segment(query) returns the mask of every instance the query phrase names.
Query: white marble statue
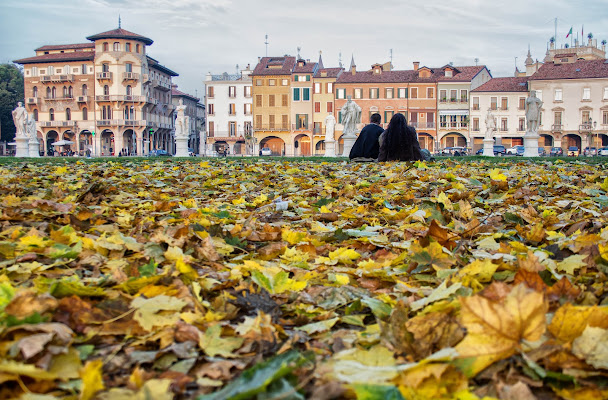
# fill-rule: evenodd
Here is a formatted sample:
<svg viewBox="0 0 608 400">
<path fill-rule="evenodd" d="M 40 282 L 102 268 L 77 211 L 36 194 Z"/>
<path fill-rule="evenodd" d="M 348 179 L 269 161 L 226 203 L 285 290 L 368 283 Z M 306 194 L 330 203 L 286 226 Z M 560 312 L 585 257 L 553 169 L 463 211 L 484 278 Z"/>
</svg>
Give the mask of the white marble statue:
<svg viewBox="0 0 608 400">
<path fill-rule="evenodd" d="M 27 138 L 27 130 L 26 126 L 27 122 L 27 112 L 22 102 L 18 102 L 18 106 L 12 111 L 12 115 L 15 127 L 16 127 L 16 138 Z"/>
<path fill-rule="evenodd" d="M 330 113 L 325 119 L 325 125 L 326 129 L 325 134 L 325 142 L 332 141 L 334 141 L 334 136 L 336 121 L 335 117 Z"/>
<path fill-rule="evenodd" d="M 28 115 L 27 124 L 26 122 L 27 129 L 26 127 L 27 136 L 31 139 L 37 140 L 37 136 L 36 121 L 35 121 L 33 113 L 29 113 Z"/>
<path fill-rule="evenodd" d="M 538 130 L 541 110 L 543 103 L 536 95 L 536 91 L 532 90 L 529 97 L 525 100 L 525 108 L 527 124 L 527 131 L 532 132 L 537 132 Z"/>
<path fill-rule="evenodd" d="M 351 96 L 347 96 L 347 101 L 341 110 L 342 118 L 343 130 L 343 134 L 346 135 L 353 134 L 357 133 L 357 125 L 360 121 L 361 115 L 361 107 L 359 106 L 353 101 Z"/>
<path fill-rule="evenodd" d="M 486 125 L 486 129 L 485 138 L 488 139 L 492 139 L 495 131 L 497 130 L 496 125 L 496 120 L 492 112 L 492 108 L 488 108 L 488 109 L 485 121 Z"/>
<path fill-rule="evenodd" d="M 187 106 L 183 104 L 183 99 L 179 99 L 179 104 L 176 108 L 177 115 L 175 123 L 175 136 L 188 136 L 188 126 L 187 122 L 188 117 L 184 114 Z"/>
</svg>

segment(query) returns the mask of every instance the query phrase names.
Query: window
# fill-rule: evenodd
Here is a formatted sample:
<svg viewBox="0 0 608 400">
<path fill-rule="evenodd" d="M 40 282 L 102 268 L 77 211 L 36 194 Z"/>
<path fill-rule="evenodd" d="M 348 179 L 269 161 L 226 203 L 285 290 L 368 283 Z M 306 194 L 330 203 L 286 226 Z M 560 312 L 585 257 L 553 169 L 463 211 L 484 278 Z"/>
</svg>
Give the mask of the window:
<svg viewBox="0 0 608 400">
<path fill-rule="evenodd" d="M 245 86 L 244 89 L 244 96 L 248 98 L 251 97 L 251 86 Z"/>
<path fill-rule="evenodd" d="M 68 90 L 66 86 L 64 86 L 62 92 L 63 99 L 64 98 L 68 98 Z"/>
<path fill-rule="evenodd" d="M 460 98 L 461 102 L 468 102 L 468 91 L 466 90 L 461 90 L 460 93 L 461 97 Z"/>
<path fill-rule="evenodd" d="M 271 94 L 270 96 L 269 94 L 269 103 L 268 103 L 270 107 L 274 107 L 275 105 L 275 95 Z"/>
<path fill-rule="evenodd" d="M 214 121 L 209 121 L 208 124 L 208 135 L 209 137 L 213 137 L 214 135 Z"/>
<path fill-rule="evenodd" d="M 38 121 L 38 111 L 39 110 L 35 109 L 33 111 L 34 116 L 34 120 L 37 121 Z"/>
<path fill-rule="evenodd" d="M 608 125 L 608 111 L 603 111 L 602 116 L 602 124 L 604 125 Z"/>
<path fill-rule="evenodd" d="M 102 51 L 107 52 L 109 50 L 108 43 L 106 42 L 104 42 L 102 46 Z"/>
<path fill-rule="evenodd" d="M 262 107 L 262 95 L 256 95 L 256 107 Z"/>
<path fill-rule="evenodd" d="M 354 98 L 357 99 L 361 99 L 362 97 L 362 90 L 361 88 L 358 88 L 354 89 Z"/>
<path fill-rule="evenodd" d="M 445 115 L 440 115 L 440 128 L 447 128 L 447 116 Z"/>
<path fill-rule="evenodd" d="M 458 90 L 450 90 L 450 100 L 451 102 L 455 102 L 458 101 Z"/>
<path fill-rule="evenodd" d="M 34 86 L 32 91 L 33 95 L 33 97 L 36 97 L 34 98 L 38 97 L 38 90 L 37 86 Z"/>
<path fill-rule="evenodd" d="M 82 113 L 82 119 L 84 120 L 88 120 L 88 110 L 85 106 L 85 108 L 83 108 Z"/>
<path fill-rule="evenodd" d="M 112 113 L 111 106 L 107 105 L 109 106 L 103 106 L 102 109 L 102 119 L 105 120 L 110 120 L 112 117 Z"/>
<path fill-rule="evenodd" d="M 212 86 L 208 86 L 208 96 L 209 98 L 213 98 L 214 96 L 214 87 Z"/>
<path fill-rule="evenodd" d="M 587 124 L 590 123 L 591 116 L 590 115 L 590 111 L 582 111 L 582 122 L 583 124 Z"/>
<path fill-rule="evenodd" d="M 474 131 L 478 131 L 480 130 L 479 125 L 479 118 L 473 118 L 472 123 L 472 130 Z"/>
<path fill-rule="evenodd" d="M 542 90 L 536 90 L 536 97 L 542 101 L 542 97 L 543 95 Z"/>
<path fill-rule="evenodd" d="M 120 51 L 120 46 L 119 42 L 114 42 L 113 45 L 113 51 L 117 52 Z"/>
<path fill-rule="evenodd" d="M 289 115 L 282 115 L 282 129 L 286 130 L 289 129 L 288 116 Z"/>
<path fill-rule="evenodd" d="M 440 89 L 439 100 L 441 102 L 447 102 L 447 90 L 442 89 L 441 91 Z"/>
<path fill-rule="evenodd" d="M 64 65 L 63 69 L 63 73 L 66 74 L 70 74 L 71 72 L 71 67 L 68 65 Z"/>
<path fill-rule="evenodd" d="M 48 69 L 48 75 L 53 75 L 55 74 L 55 70 L 54 66 L 49 66 Z"/>
<path fill-rule="evenodd" d="M 126 94 L 127 96 L 131 96 L 132 94 L 132 87 L 129 85 L 127 85 L 126 90 Z"/>
<path fill-rule="evenodd" d="M 302 100 L 305 101 L 310 101 L 310 88 L 303 88 L 302 91 Z"/>
<path fill-rule="evenodd" d="M 329 113 L 333 112 L 333 104 L 332 102 L 328 102 L 327 105 L 327 112 Z"/>
<path fill-rule="evenodd" d="M 102 72 L 109 72 L 109 64 L 107 63 L 103 63 L 102 66 Z"/>
<path fill-rule="evenodd" d="M 489 107 L 493 110 L 497 110 L 497 97 L 491 97 L 491 107 Z"/>
<path fill-rule="evenodd" d="M 337 99 L 345 99 L 346 97 L 345 95 L 346 89 L 337 89 L 336 91 L 336 95 Z"/>
<path fill-rule="evenodd" d="M 561 102 L 562 100 L 562 89 L 555 89 L 554 100 L 554 101 L 558 101 Z"/>
<path fill-rule="evenodd" d="M 472 109 L 474 110 L 478 110 L 480 109 L 479 98 L 480 97 L 473 97 L 472 100 Z"/>
<path fill-rule="evenodd" d="M 333 93 L 333 84 L 332 82 L 328 82 L 326 85 L 326 93 L 329 94 Z"/>
<path fill-rule="evenodd" d="M 109 87 L 108 85 L 104 85 L 103 91 L 104 95 L 107 95 L 105 96 L 109 95 Z"/>
<path fill-rule="evenodd" d="M 321 93 L 321 83 L 316 82 L 315 84 L 314 82 L 314 93 Z"/>
<path fill-rule="evenodd" d="M 256 115 L 255 118 L 255 124 L 260 130 L 262 123 L 262 115 Z"/>
<path fill-rule="evenodd" d="M 263 86 L 263 80 L 261 79 L 256 79 L 256 86 Z"/>
<path fill-rule="evenodd" d="M 283 94 L 282 97 L 282 106 L 284 107 L 288 106 L 288 96 L 287 94 Z"/>
<path fill-rule="evenodd" d="M 591 89 L 589 88 L 583 88 L 583 95 L 582 100 L 585 101 L 591 100 Z"/>
<path fill-rule="evenodd" d="M 501 110 L 508 110 L 508 98 L 506 97 L 502 97 L 501 100 Z"/>
<path fill-rule="evenodd" d="M 131 52 L 131 43 L 126 43 L 125 46 L 125 51 L 127 52 Z"/>
<path fill-rule="evenodd" d="M 394 89 L 392 88 L 386 88 L 385 91 L 385 98 L 389 99 L 393 99 L 394 97 Z"/>
<path fill-rule="evenodd" d="M 289 84 L 289 80 L 287 79 L 282 79 L 282 83 L 281 81 L 282 86 L 288 86 Z"/>
<path fill-rule="evenodd" d="M 140 53 L 140 44 L 136 44 L 135 49 L 136 49 L 136 53 Z"/>
<path fill-rule="evenodd" d="M 433 87 L 428 87 L 427 90 L 427 98 L 431 99 L 435 98 L 435 92 Z"/>
<path fill-rule="evenodd" d="M 252 105 L 247 103 L 248 104 L 244 104 L 244 114 L 247 115 L 251 115 L 252 113 Z"/>
<path fill-rule="evenodd" d="M 126 72 L 131 73 L 133 72 L 133 68 L 131 67 L 133 67 L 132 63 L 126 63 L 125 66 Z"/>
<path fill-rule="evenodd" d="M 55 120 L 54 115 L 54 109 L 51 108 L 49 111 L 49 117 L 50 121 L 54 121 Z"/>
<path fill-rule="evenodd" d="M 82 96 L 87 96 L 88 94 L 88 88 L 86 84 L 83 84 L 82 87 L 81 92 Z"/>
<path fill-rule="evenodd" d="M 53 87 L 51 90 L 51 98 L 55 99 L 57 97 L 56 94 L 56 87 Z"/>
<path fill-rule="evenodd" d="M 518 109 L 520 110 L 524 110 L 525 108 L 525 97 L 521 97 L 519 98 L 519 102 Z"/>
<path fill-rule="evenodd" d="M 518 131 L 522 131 L 521 132 L 525 131 L 525 118 L 521 118 L 520 116 L 518 126 Z"/>
<path fill-rule="evenodd" d="M 48 87 L 46 89 L 46 98 L 49 99 L 51 98 L 51 89 L 52 88 Z"/>
<path fill-rule="evenodd" d="M 208 116 L 209 115 L 214 115 L 214 104 L 208 104 L 207 109 Z"/>
<path fill-rule="evenodd" d="M 413 99 L 417 99 L 418 97 L 418 88 L 414 88 L 416 87 L 410 89 L 410 97 Z"/>
<path fill-rule="evenodd" d="M 276 86 L 276 80 L 274 79 L 269 79 L 268 81 L 268 85 L 271 86 Z"/>
<path fill-rule="evenodd" d="M 270 129 L 274 129 L 275 127 L 275 115 L 269 115 L 269 127 Z"/>
<path fill-rule="evenodd" d="M 308 129 L 308 115 L 306 114 L 296 114 L 296 128 L 299 129 Z"/>
<path fill-rule="evenodd" d="M 562 125 L 562 113 L 561 111 L 557 111 L 555 112 L 554 113 L 554 124 L 557 125 Z"/>
<path fill-rule="evenodd" d="M 389 110 L 384 112 L 384 120 L 385 122 L 389 122 L 393 116 L 395 112 L 393 110 Z M 370 116 L 371 118 L 371 115 Z"/>
<path fill-rule="evenodd" d="M 401 98 L 407 98 L 408 96 L 408 92 L 407 88 L 399 88 L 398 91 L 398 97 Z"/>
<path fill-rule="evenodd" d="M 370 88 L 369 91 L 369 98 L 372 99 L 378 99 L 379 95 L 379 89 L 377 88 Z"/>
<path fill-rule="evenodd" d="M 228 93 L 230 98 L 235 98 L 236 96 L 236 86 L 229 86 L 229 93 Z"/>
<path fill-rule="evenodd" d="M 300 101 L 300 88 L 293 88 L 293 101 Z"/>
<path fill-rule="evenodd" d="M 38 67 L 32 67 L 31 72 L 32 76 L 38 76 L 39 72 Z"/>
<path fill-rule="evenodd" d="M 229 136 L 232 137 L 236 136 L 236 122 L 232 121 L 230 121 L 229 124 Z"/>
<path fill-rule="evenodd" d="M 508 122 L 507 118 L 501 118 L 501 125 L 500 130 L 503 131 L 507 131 L 508 129 Z"/>
<path fill-rule="evenodd" d="M 321 108 L 320 104 L 322 103 L 319 102 L 315 102 L 314 104 L 314 108 L 315 112 L 319 113 Z"/>
<path fill-rule="evenodd" d="M 604 90 L 603 94 L 603 98 L 604 100 L 608 100 L 608 87 L 605 87 Z M 32 74 L 34 74 L 34 67 L 32 70 Z"/>
</svg>

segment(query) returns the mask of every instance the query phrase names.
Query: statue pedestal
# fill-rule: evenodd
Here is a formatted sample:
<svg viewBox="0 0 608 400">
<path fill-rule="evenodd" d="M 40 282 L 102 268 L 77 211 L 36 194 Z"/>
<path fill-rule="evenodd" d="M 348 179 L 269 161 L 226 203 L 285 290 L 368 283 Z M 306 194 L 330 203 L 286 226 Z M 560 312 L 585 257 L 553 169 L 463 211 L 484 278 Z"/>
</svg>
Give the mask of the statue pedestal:
<svg viewBox="0 0 608 400">
<path fill-rule="evenodd" d="M 188 137 L 176 137 L 175 140 L 176 148 L 175 157 L 187 157 L 189 156 L 188 147 Z"/>
<path fill-rule="evenodd" d="M 527 131 L 524 136 L 524 152 L 523 157 L 539 157 L 538 148 L 538 142 L 539 136 L 537 132 Z"/>
<path fill-rule="evenodd" d="M 336 143 L 335 140 L 330 140 L 332 141 L 325 141 L 325 157 L 336 157 L 335 144 Z"/>
<path fill-rule="evenodd" d="M 494 157 L 494 149 L 493 151 L 494 143 L 494 139 L 484 139 L 483 142 L 483 151 L 482 156 Z"/>
<path fill-rule="evenodd" d="M 351 149 L 356 141 L 357 137 L 355 133 L 353 132 L 354 133 L 344 134 L 343 137 L 344 145 L 343 150 L 342 157 L 349 157 Z"/>
<path fill-rule="evenodd" d="M 30 139 L 28 143 L 29 155 L 29 157 L 34 158 L 38 158 L 40 157 L 39 150 L 39 144 L 38 140 L 34 139 Z"/>
<path fill-rule="evenodd" d="M 15 137 L 16 146 L 16 150 L 15 157 L 21 158 L 25 158 L 30 157 L 29 148 L 29 138 L 23 137 L 17 137 L 16 139 Z"/>
</svg>

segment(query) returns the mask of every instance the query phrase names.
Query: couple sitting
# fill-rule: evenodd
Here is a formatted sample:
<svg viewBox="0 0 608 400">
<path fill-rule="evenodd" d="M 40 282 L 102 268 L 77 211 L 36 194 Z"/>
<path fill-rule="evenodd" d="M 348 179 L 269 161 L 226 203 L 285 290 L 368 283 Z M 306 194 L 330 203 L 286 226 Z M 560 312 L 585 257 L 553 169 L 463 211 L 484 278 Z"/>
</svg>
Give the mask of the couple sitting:
<svg viewBox="0 0 608 400">
<path fill-rule="evenodd" d="M 415 161 L 425 159 L 417 138 L 416 130 L 412 127 L 408 126 L 404 115 L 399 113 L 393 115 L 386 131 L 380 126 L 381 120 L 381 115 L 377 113 L 371 115 L 370 122 L 372 122 L 363 128 L 351 150 L 349 158 L 352 161 Z"/>
</svg>

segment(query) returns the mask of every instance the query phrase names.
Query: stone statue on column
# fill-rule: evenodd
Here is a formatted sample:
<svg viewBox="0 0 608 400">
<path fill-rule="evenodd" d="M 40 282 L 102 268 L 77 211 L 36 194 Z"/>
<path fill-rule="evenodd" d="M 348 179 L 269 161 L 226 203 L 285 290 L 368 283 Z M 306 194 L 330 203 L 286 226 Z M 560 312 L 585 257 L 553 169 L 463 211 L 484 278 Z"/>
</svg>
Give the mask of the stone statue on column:
<svg viewBox="0 0 608 400">
<path fill-rule="evenodd" d="M 336 157 L 335 145 L 335 141 L 334 134 L 335 130 L 336 120 L 333 114 L 329 113 L 325 119 L 325 157 Z"/>
<path fill-rule="evenodd" d="M 496 120 L 492 112 L 492 108 L 488 108 L 485 120 L 486 126 L 486 131 L 484 136 L 483 145 L 483 155 L 485 156 L 494 157 L 494 132 L 497 130 L 496 125 Z"/>
<path fill-rule="evenodd" d="M 361 107 L 359 106 L 353 101 L 351 96 L 347 96 L 347 101 L 341 110 L 342 117 L 344 146 L 343 150 L 342 157 L 349 157 L 350 151 L 356 140 L 356 134 L 358 133 L 357 126 L 361 118 Z"/>
<path fill-rule="evenodd" d="M 26 130 L 27 136 L 29 140 L 28 143 L 28 147 L 29 157 L 40 157 L 39 150 L 39 143 L 37 135 L 36 121 L 35 121 L 33 113 L 29 113 L 26 124 Z"/>
<path fill-rule="evenodd" d="M 18 102 L 17 107 L 12 111 L 12 115 L 14 123 L 16 130 L 15 134 L 16 150 L 15 156 L 21 158 L 25 157 L 29 157 L 29 138 L 27 132 L 27 118 L 28 120 L 27 112 L 22 102 Z"/>
<path fill-rule="evenodd" d="M 185 111 L 187 106 L 183 104 L 183 99 L 179 99 L 179 104 L 176 108 L 177 116 L 175 122 L 175 157 L 188 157 L 189 155 L 188 147 L 189 125 L 189 117 L 185 115 Z"/>
<path fill-rule="evenodd" d="M 525 102 L 525 108 L 527 127 L 526 133 L 524 135 L 524 157 L 538 157 L 538 143 L 539 137 L 538 130 L 540 122 L 540 116 L 543 103 L 536 95 L 536 90 L 531 90 L 530 95 Z"/>
</svg>

